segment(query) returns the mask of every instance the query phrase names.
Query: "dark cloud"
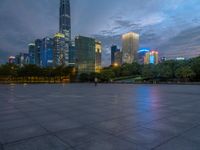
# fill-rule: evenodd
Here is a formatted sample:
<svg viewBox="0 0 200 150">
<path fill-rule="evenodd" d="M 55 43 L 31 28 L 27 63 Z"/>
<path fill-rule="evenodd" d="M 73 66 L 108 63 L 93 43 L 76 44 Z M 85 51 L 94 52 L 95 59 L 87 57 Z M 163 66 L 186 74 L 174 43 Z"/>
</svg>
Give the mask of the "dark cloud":
<svg viewBox="0 0 200 150">
<path fill-rule="evenodd" d="M 192 51 L 196 52 L 199 48 L 198 39 L 199 41 L 199 30 L 198 26 L 200 22 L 200 14 L 195 12 L 199 12 L 200 9 L 199 0 L 148 0 L 150 1 L 144 0 L 103 0 L 99 1 L 95 0 L 71 0 L 72 28 L 73 37 L 76 35 L 92 36 L 101 40 L 104 48 L 104 52 L 103 56 L 104 60 L 104 64 L 109 64 L 110 60 L 109 61 L 110 45 L 115 44 L 121 46 L 121 34 L 131 31 L 136 32 L 140 34 L 140 47 L 159 48 L 162 55 L 169 55 L 174 54 L 181 49 L 182 50 L 190 49 L 190 53 Z M 0 9 L 0 45 L 1 61 L 3 57 L 11 54 L 14 55 L 21 51 L 26 52 L 28 43 L 31 42 L 37 38 L 41 38 L 52 35 L 58 31 L 59 15 L 59 0 L 1 0 Z"/>
<path fill-rule="evenodd" d="M 182 56 L 183 57 L 192 57 L 200 55 L 200 26 L 197 27 L 189 28 L 183 31 L 182 31 L 177 35 L 168 40 L 166 43 L 160 46 L 160 50 L 162 54 L 163 55 L 167 55 L 173 58 L 174 57 Z"/>
</svg>

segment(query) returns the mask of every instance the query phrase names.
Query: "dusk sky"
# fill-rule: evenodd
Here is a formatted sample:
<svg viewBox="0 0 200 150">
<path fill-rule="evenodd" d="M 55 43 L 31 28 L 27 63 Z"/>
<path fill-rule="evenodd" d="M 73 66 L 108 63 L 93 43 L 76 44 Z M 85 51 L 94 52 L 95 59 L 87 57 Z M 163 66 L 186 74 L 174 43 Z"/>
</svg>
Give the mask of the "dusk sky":
<svg viewBox="0 0 200 150">
<path fill-rule="evenodd" d="M 200 0 L 71 0 L 71 6 L 72 32 L 73 36 L 80 35 L 94 37 L 102 41 L 103 47 L 103 65 L 108 65 L 110 61 L 110 51 L 109 49 L 112 44 L 116 44 L 121 48 L 121 34 L 131 31 L 136 32 L 140 34 L 140 48 L 147 48 L 158 49 L 161 56 L 175 57 L 176 56 L 192 56 L 200 54 Z M 6 62 L 8 55 L 15 55 L 20 52 L 28 52 L 28 44 L 38 38 L 43 38 L 46 36 L 51 36 L 58 31 L 59 21 L 59 0 L 0 0 L 0 63 Z"/>
</svg>

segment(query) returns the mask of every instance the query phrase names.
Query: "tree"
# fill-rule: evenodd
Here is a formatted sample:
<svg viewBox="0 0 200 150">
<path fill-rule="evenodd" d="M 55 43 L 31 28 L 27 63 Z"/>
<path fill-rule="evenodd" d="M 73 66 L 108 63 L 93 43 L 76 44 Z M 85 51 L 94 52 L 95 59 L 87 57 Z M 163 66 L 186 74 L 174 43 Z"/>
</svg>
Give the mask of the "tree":
<svg viewBox="0 0 200 150">
<path fill-rule="evenodd" d="M 141 73 L 140 69 L 141 71 L 140 66 L 138 63 L 135 62 L 131 64 L 125 64 L 122 66 L 121 75 L 124 76 L 128 76 L 139 75 Z"/>
<path fill-rule="evenodd" d="M 175 73 L 177 78 L 182 79 L 185 81 L 187 81 L 193 77 L 194 75 L 195 77 L 195 74 L 191 68 L 192 67 L 186 66 L 184 67 L 179 68 L 175 71 L 177 72 Z"/>
<path fill-rule="evenodd" d="M 114 79 L 115 75 L 113 71 L 111 70 L 113 69 L 105 69 L 107 70 L 103 70 L 101 73 L 101 80 L 104 82 L 109 82 L 113 77 Z"/>
<path fill-rule="evenodd" d="M 81 82 L 88 82 L 89 80 L 89 74 L 85 73 L 81 73 L 83 74 L 80 74 L 79 79 Z"/>
<path fill-rule="evenodd" d="M 172 68 L 167 64 L 164 63 L 157 65 L 156 69 L 157 67 L 158 77 L 166 79 L 170 79 L 173 78 L 173 68 Z"/>
<path fill-rule="evenodd" d="M 6 65 L 1 65 L 0 68 L 0 76 L 8 77 L 8 76 L 12 77 L 16 77 L 17 75 L 17 74 L 19 67 L 13 64 L 4 64 Z"/>
<path fill-rule="evenodd" d="M 195 75 L 195 79 L 198 81 L 200 81 L 200 57 L 195 58 L 191 59 L 191 63 L 190 63 L 191 65 L 191 69 L 194 71 Z"/>
<path fill-rule="evenodd" d="M 142 77 L 146 79 L 153 79 L 158 76 L 157 75 L 156 69 L 154 65 L 150 64 L 151 65 L 144 65 L 142 69 Z"/>
</svg>

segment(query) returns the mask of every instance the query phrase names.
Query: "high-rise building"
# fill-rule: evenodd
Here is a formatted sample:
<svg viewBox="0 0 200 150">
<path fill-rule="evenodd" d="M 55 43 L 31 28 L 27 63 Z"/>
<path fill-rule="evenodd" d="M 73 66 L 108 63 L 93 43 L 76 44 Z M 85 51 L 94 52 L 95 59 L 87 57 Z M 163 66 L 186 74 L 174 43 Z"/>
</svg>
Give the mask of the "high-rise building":
<svg viewBox="0 0 200 150">
<path fill-rule="evenodd" d="M 71 41 L 69 49 L 69 66 L 75 66 L 76 60 L 76 52 L 75 45 L 75 41 Z"/>
<path fill-rule="evenodd" d="M 25 53 L 20 53 L 20 54 L 15 56 L 15 63 L 20 66 L 22 67 L 22 66 L 30 64 L 29 63 L 29 54 Z"/>
<path fill-rule="evenodd" d="M 101 42 L 97 42 L 95 39 L 87 37 L 79 36 L 75 38 L 75 41 L 77 65 L 79 74 L 84 73 L 86 73 L 99 72 L 101 67 L 101 57 L 102 49 Z"/>
<path fill-rule="evenodd" d="M 40 66 L 40 61 L 41 63 L 40 58 L 42 57 L 40 57 L 42 45 L 42 40 L 40 39 L 36 39 L 35 42 L 35 64 L 38 66 Z"/>
<path fill-rule="evenodd" d="M 147 48 L 143 48 L 139 50 L 138 53 L 138 63 L 143 64 L 144 64 L 144 62 L 146 54 L 147 53 L 151 50 Z"/>
<path fill-rule="evenodd" d="M 121 51 L 117 51 L 116 53 L 115 51 L 115 57 L 114 55 L 115 58 L 113 66 L 117 67 L 122 65 L 122 52 Z"/>
<path fill-rule="evenodd" d="M 35 47 L 35 43 L 31 43 L 28 45 L 29 51 L 29 64 L 36 64 L 35 61 L 36 60 L 35 57 L 35 52 L 36 48 Z"/>
<path fill-rule="evenodd" d="M 53 60 L 54 66 L 67 65 L 68 65 L 69 61 L 69 50 L 68 52 L 69 48 L 67 44 L 66 46 L 65 39 L 65 35 L 61 33 L 56 33 L 54 36 L 53 53 Z"/>
<path fill-rule="evenodd" d="M 100 41 L 95 41 L 95 72 L 96 72 L 100 73 L 102 68 L 101 64 L 102 60 L 102 45 Z"/>
<path fill-rule="evenodd" d="M 59 32 L 64 34 L 65 36 L 66 42 L 68 42 L 68 44 L 71 40 L 71 20 L 70 5 L 70 0 L 60 0 L 60 14 L 59 23 L 60 21 L 59 28 Z"/>
<path fill-rule="evenodd" d="M 48 37 L 45 37 L 44 39 L 43 37 L 41 49 L 40 62 L 41 67 L 52 67 L 53 65 L 53 39 Z"/>
<path fill-rule="evenodd" d="M 112 45 L 111 48 L 111 65 L 114 65 L 115 63 L 115 54 L 116 52 L 120 52 L 120 48 L 119 50 L 116 45 Z"/>
<path fill-rule="evenodd" d="M 127 63 L 130 64 L 134 62 L 135 61 L 137 61 L 137 54 L 139 46 L 139 34 L 132 32 L 128 32 L 130 33 L 127 33 L 123 35 L 122 36 L 122 55 L 123 63 Z"/>
<path fill-rule="evenodd" d="M 159 62 L 159 60 L 158 51 L 154 50 L 150 50 L 152 51 L 147 52 L 145 56 L 144 63 L 145 64 L 158 64 Z"/>
</svg>

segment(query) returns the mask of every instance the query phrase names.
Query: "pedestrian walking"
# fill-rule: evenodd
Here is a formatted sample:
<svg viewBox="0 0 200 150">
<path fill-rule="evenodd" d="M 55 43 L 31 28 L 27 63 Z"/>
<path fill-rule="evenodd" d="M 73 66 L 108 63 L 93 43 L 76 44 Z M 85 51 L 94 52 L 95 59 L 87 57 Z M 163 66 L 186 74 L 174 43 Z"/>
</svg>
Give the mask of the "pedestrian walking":
<svg viewBox="0 0 200 150">
<path fill-rule="evenodd" d="M 96 76 L 94 80 L 95 86 L 97 86 L 98 82 L 98 78 Z"/>
</svg>

